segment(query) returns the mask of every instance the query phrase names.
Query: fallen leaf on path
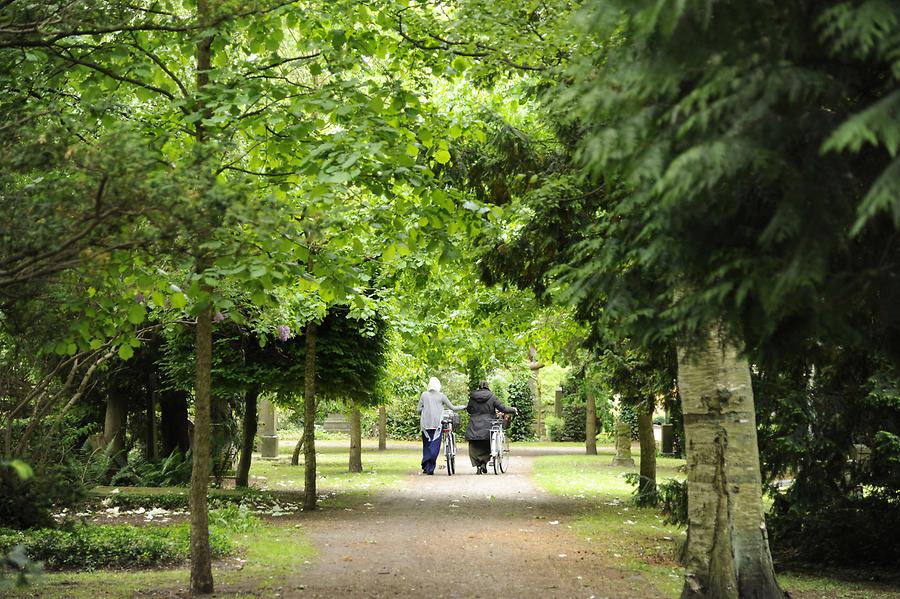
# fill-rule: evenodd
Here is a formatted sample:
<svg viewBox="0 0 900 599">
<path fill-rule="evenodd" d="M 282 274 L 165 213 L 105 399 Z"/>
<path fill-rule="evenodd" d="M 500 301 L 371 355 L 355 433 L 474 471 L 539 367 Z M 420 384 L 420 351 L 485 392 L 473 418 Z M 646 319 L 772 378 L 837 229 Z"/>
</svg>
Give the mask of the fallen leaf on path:
<svg viewBox="0 0 900 599">
<path fill-rule="evenodd" d="M 341 558 L 344 561 L 352 561 L 352 556 L 348 555 L 346 555 Z"/>
</svg>

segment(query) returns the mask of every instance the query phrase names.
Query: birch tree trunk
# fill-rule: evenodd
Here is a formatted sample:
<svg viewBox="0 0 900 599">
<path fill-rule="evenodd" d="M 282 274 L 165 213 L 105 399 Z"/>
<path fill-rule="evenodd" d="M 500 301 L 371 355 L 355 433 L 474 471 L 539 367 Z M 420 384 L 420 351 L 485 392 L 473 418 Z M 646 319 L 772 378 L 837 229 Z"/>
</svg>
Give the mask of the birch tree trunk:
<svg viewBox="0 0 900 599">
<path fill-rule="evenodd" d="M 723 338 L 718 327 L 710 326 L 690 349 L 678 347 L 678 381 L 684 413 L 685 445 L 688 475 L 688 537 L 685 549 L 685 583 L 681 597 L 685 599 L 701 598 L 732 599 L 787 597 L 775 580 L 764 517 L 761 492 L 761 479 L 752 388 L 748 361 L 740 356 L 737 348 Z"/>
<path fill-rule="evenodd" d="M 354 473 L 362 473 L 361 448 L 361 416 L 359 407 L 355 402 L 351 404 L 350 417 L 350 441 L 349 464 L 349 472 Z"/>
<path fill-rule="evenodd" d="M 596 407 L 596 400 L 593 392 L 589 391 L 586 395 L 586 455 L 597 455 L 597 447 L 596 438 L 597 430 Z"/>
</svg>

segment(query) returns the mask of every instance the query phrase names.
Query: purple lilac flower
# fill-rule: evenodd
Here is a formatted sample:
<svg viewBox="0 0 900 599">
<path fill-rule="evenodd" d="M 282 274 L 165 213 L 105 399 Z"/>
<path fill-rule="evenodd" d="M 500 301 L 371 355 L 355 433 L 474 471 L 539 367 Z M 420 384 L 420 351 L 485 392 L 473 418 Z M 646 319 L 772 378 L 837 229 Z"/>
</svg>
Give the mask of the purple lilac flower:
<svg viewBox="0 0 900 599">
<path fill-rule="evenodd" d="M 213 317 L 212 320 L 213 323 L 219 323 L 225 320 L 225 316 L 221 311 L 217 311 Z"/>
<path fill-rule="evenodd" d="M 289 336 L 290 338 L 291 331 L 289 327 L 285 325 L 279 325 L 276 327 L 277 335 L 278 339 L 283 342 L 288 340 Z"/>
</svg>

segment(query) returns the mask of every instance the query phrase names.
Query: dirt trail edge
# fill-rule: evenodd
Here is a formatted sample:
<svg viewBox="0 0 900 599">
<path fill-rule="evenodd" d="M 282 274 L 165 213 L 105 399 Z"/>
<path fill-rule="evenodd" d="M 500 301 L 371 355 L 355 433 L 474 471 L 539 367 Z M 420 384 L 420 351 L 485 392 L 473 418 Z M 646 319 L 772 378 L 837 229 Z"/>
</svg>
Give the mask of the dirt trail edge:
<svg viewBox="0 0 900 599">
<path fill-rule="evenodd" d="M 532 457 L 514 457 L 508 474 L 475 475 L 464 453 L 458 457 L 458 473 L 450 478 L 443 469 L 430 476 L 411 476 L 400 489 L 370 495 L 366 502 L 344 511 L 324 511 L 306 517 L 303 527 L 319 551 L 317 559 L 280 589 L 283 597 L 413 597 L 417 599 L 438 597 L 593 598 L 650 598 L 662 596 L 637 574 L 618 569 L 607 562 L 567 526 L 576 515 L 576 506 L 564 499 L 553 497 L 537 489 L 530 480 Z"/>
</svg>

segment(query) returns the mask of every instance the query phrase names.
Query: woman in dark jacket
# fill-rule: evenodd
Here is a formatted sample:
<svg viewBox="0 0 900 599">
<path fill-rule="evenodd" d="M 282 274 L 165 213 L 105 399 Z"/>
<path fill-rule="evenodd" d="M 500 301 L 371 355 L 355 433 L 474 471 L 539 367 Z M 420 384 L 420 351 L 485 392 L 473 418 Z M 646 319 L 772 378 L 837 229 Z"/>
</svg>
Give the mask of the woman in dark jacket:
<svg viewBox="0 0 900 599">
<path fill-rule="evenodd" d="M 477 470 L 477 474 L 487 473 L 487 464 L 490 458 L 490 436 L 491 420 L 496 419 L 496 412 L 517 414 L 517 409 L 505 406 L 500 401 L 490 390 L 486 381 L 481 381 L 476 390 L 472 391 L 466 409 L 470 417 L 465 436 L 468 442 L 468 450 L 471 463 Z"/>
</svg>

